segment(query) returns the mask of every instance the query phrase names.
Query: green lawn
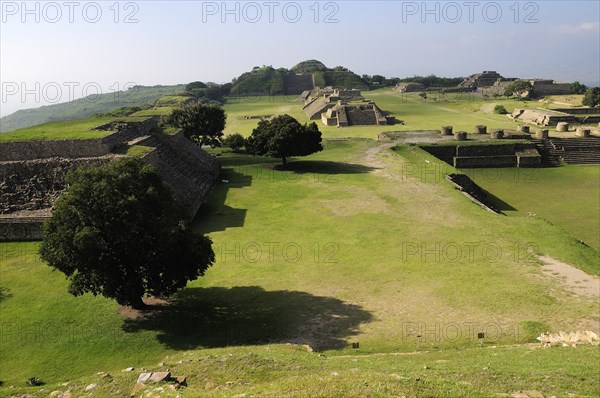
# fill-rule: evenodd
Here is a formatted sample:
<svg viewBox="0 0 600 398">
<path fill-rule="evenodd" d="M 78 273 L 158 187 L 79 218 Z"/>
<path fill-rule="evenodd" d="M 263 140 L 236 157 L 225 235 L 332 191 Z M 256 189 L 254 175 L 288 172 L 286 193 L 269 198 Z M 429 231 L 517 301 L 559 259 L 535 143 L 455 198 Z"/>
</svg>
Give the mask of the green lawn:
<svg viewBox="0 0 600 398">
<path fill-rule="evenodd" d="M 494 195 L 497 199 L 509 204 L 511 208 L 505 211 L 507 215 L 521 217 L 534 214 L 564 229 L 575 237 L 582 240 L 587 244 L 600 250 L 600 166 L 575 166 L 571 165 L 557 168 L 523 169 L 514 168 L 500 169 L 481 169 L 461 170 L 467 174 L 480 186 Z"/>
<path fill-rule="evenodd" d="M 60 139 L 73 139 L 100 138 L 110 133 L 106 131 L 89 131 L 93 128 L 109 122 L 116 118 L 110 117 L 93 117 L 87 119 L 52 122 L 0 134 L 0 141 L 35 140 Z"/>
<path fill-rule="evenodd" d="M 80 139 L 100 138 L 107 135 L 111 131 L 97 130 L 91 130 L 94 128 L 112 121 L 142 121 L 150 115 L 136 115 L 138 114 L 127 117 L 91 117 L 86 119 L 51 122 L 35 126 L 0 134 L 0 142 L 5 141 L 38 140 L 43 140 Z"/>
<path fill-rule="evenodd" d="M 378 143 L 370 140 L 327 141 L 325 151 L 291 163 L 292 170 L 281 171 L 274 167 L 278 162 L 242 155 L 222 154 L 224 177 L 230 183 L 219 183 L 196 220 L 196 229 L 213 237 L 217 261 L 204 278 L 192 283 L 175 297 L 172 309 L 143 320 L 123 320 L 113 301 L 91 296 L 69 297 L 63 276 L 42 264 L 36 256 L 36 243 L 0 243 L 0 272 L 2 331 L 0 381 L 21 386 L 26 378 L 35 376 L 49 383 L 59 383 L 101 371 L 118 372 L 127 366 L 151 366 L 166 356 L 197 349 L 196 356 L 209 355 L 201 349 L 217 348 L 222 355 L 256 352 L 284 342 L 309 344 L 330 358 L 355 353 L 347 344 L 359 340 L 361 354 L 441 350 L 459 362 L 464 349 L 481 345 L 475 333 L 485 331 L 484 346 L 529 343 L 540 330 L 573 330 L 589 328 L 598 321 L 597 302 L 569 294 L 541 277 L 537 260 L 523 248 L 534 239 L 539 252 L 598 274 L 597 250 L 573 244 L 574 239 L 561 229 L 535 217 L 501 217 L 484 211 L 454 190 L 450 184 L 422 167 L 440 168 L 433 157 L 408 147 L 379 152 Z M 442 367 L 422 391 L 444 391 L 484 396 L 491 391 L 501 391 L 502 382 L 477 384 L 482 372 L 467 366 L 464 377 L 456 377 Z M 273 394 L 278 388 L 303 397 L 295 378 L 258 364 L 255 382 L 260 385 L 263 376 L 280 378 L 261 387 Z M 565 364 L 555 364 L 554 350 L 546 358 L 549 375 L 557 374 L 563 366 L 592 372 L 576 358 L 595 359 L 597 350 L 581 350 Z M 542 381 L 529 371 L 536 365 L 524 363 L 520 369 L 497 368 L 498 381 L 521 377 L 522 384 L 539 385 Z M 403 389 L 415 385 L 390 381 L 369 365 L 380 359 L 370 359 L 362 365 L 366 379 L 381 380 L 382 388 Z M 588 395 L 594 381 L 568 380 L 560 381 L 558 390 L 567 389 Z M 352 391 L 350 373 L 337 384 L 332 378 L 322 391 Z M 318 377 L 321 357 L 314 355 L 307 358 L 306 372 Z M 195 388 L 206 383 L 194 375 Z M 283 365 L 286 370 L 297 358 L 291 357 Z M 528 349 L 519 349 L 514 356 L 527 355 Z M 339 365 L 351 372 L 354 364 Z M 229 351 L 226 346 L 249 346 Z M 462 378 L 475 385 L 460 385 Z M 388 366 L 397 358 L 389 356 Z"/>
<path fill-rule="evenodd" d="M 41 263 L 37 255 L 38 243 L 0 243 L 0 398 L 20 392 L 47 397 L 50 391 L 70 388 L 80 397 L 89 383 L 100 383 L 94 397 L 126 396 L 142 367 L 158 371 L 161 360 L 175 374 L 189 375 L 187 396 L 233 396 L 240 393 L 278 397 L 350 396 L 489 397 L 521 390 L 541 390 L 545 395 L 597 397 L 600 389 L 596 366 L 600 353 L 596 347 L 537 349 L 529 345 L 540 331 L 598 329 L 598 300 L 574 295 L 542 276 L 538 259 L 528 248 L 599 276 L 598 243 L 598 166 L 521 170 L 516 178 L 513 169 L 491 170 L 482 177 L 468 171 L 472 178 L 495 196 L 508 218 L 486 212 L 455 190 L 443 175 L 456 170 L 414 146 L 391 147 L 373 140 L 380 131 L 435 129 L 447 124 L 470 131 L 476 124 L 508 128 L 516 126 L 507 117 L 490 113 L 495 102 L 482 100 L 422 102 L 416 95 L 403 96 L 386 89 L 365 94 L 384 109 L 407 121 L 407 125 L 338 129 L 319 126 L 326 138 L 357 137 L 349 140 L 325 140 L 325 151 L 290 162 L 290 170 L 280 170 L 279 161 L 216 150 L 224 175 L 194 221 L 194 229 L 212 237 L 217 260 L 204 277 L 191 283 L 174 297 L 170 308 L 143 319 L 123 319 L 113 301 L 94 296 L 71 297 L 64 276 Z M 306 122 L 300 103 L 286 96 L 228 102 L 228 132 L 250 133 L 258 120 L 243 120 L 243 116 L 288 113 Z M 81 137 L 91 120 L 47 128 L 51 132 Z M 36 376 L 48 383 L 47 392 L 24 387 L 25 379 Z M 20 131 L 20 137 L 41 137 L 40 126 Z M 142 154 L 147 148 L 135 146 L 122 151 Z M 307 353 L 299 344 L 310 344 L 318 353 Z M 99 371 L 109 372 L 113 379 L 99 379 Z M 501 101 L 510 110 L 520 102 Z M 351 342 L 361 343 L 358 352 L 348 346 Z M 120 372 L 131 365 L 137 369 L 132 373 Z M 169 390 L 160 396 L 177 396 Z"/>
</svg>

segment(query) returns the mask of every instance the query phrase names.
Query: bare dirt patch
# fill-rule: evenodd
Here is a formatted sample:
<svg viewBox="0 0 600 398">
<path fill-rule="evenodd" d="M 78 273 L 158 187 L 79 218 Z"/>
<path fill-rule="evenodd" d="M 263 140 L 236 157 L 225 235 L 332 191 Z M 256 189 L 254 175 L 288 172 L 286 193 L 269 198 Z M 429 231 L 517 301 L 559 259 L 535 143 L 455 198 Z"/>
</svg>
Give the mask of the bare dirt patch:
<svg viewBox="0 0 600 398">
<path fill-rule="evenodd" d="M 118 313 L 123 317 L 127 319 L 137 320 L 146 318 L 150 316 L 158 311 L 168 308 L 171 304 L 169 300 L 159 298 L 151 296 L 147 296 L 143 300 L 147 307 L 143 309 L 135 309 L 129 306 L 118 306 Z"/>
<path fill-rule="evenodd" d="M 565 289 L 579 295 L 600 299 L 600 278 L 590 275 L 579 269 L 571 265 L 559 261 L 547 256 L 539 256 L 540 260 L 543 264 L 541 269 L 544 275 L 556 281 Z"/>
</svg>

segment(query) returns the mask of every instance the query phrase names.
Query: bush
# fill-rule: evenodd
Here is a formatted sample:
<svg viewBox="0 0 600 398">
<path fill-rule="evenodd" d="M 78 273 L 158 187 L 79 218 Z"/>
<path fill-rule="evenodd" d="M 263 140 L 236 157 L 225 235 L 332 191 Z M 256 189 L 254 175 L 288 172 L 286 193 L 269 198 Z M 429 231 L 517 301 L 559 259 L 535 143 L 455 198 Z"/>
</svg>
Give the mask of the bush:
<svg viewBox="0 0 600 398">
<path fill-rule="evenodd" d="M 596 87 L 587 90 L 582 101 L 582 105 L 592 107 L 596 107 L 594 106 L 600 105 L 600 88 Z"/>
<path fill-rule="evenodd" d="M 494 113 L 499 114 L 507 114 L 508 112 L 504 106 L 502 105 L 496 105 L 494 108 Z"/>
<path fill-rule="evenodd" d="M 234 152 L 238 151 L 245 146 L 245 141 L 244 137 L 240 134 L 239 133 L 236 133 L 228 135 L 222 140 L 222 145 L 229 148 Z"/>
</svg>

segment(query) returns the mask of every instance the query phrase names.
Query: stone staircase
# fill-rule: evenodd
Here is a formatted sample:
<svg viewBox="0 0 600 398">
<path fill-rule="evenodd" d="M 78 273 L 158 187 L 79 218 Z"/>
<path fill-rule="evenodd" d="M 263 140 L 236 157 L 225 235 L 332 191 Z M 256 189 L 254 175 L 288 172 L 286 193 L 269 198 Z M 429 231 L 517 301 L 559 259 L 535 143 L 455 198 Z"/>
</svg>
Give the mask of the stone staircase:
<svg viewBox="0 0 600 398">
<path fill-rule="evenodd" d="M 218 161 L 185 138 L 178 140 L 174 137 L 162 136 L 158 135 L 147 136 L 137 144 L 156 148 L 144 157 L 148 162 L 154 165 L 165 183 L 171 188 L 175 199 L 184 210 L 186 214 L 191 220 L 208 194 L 219 174 L 220 167 Z M 188 147 L 185 142 L 189 143 Z"/>
<path fill-rule="evenodd" d="M 541 156 L 541 165 L 544 167 L 559 167 L 561 164 L 560 156 L 556 152 L 547 140 L 532 140 Z"/>
<path fill-rule="evenodd" d="M 363 109 L 355 107 L 347 107 L 346 112 L 349 126 L 358 125 L 377 125 L 377 119 L 375 113 L 373 109 Z"/>
<path fill-rule="evenodd" d="M 548 142 L 551 154 L 560 157 L 566 164 L 600 164 L 600 137 L 588 137 L 584 138 L 550 138 Z"/>
</svg>

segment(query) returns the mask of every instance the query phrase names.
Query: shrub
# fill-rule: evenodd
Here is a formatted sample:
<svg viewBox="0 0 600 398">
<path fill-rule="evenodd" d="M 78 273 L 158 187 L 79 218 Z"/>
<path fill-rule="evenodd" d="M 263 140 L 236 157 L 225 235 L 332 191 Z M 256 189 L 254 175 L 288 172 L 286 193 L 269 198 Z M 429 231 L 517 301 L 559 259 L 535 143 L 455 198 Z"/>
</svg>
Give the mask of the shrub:
<svg viewBox="0 0 600 398">
<path fill-rule="evenodd" d="M 499 114 L 507 114 L 508 112 L 504 106 L 502 105 L 496 105 L 494 108 L 494 113 Z"/>
<path fill-rule="evenodd" d="M 244 137 L 240 134 L 239 133 L 236 133 L 228 135 L 222 140 L 222 145 L 229 148 L 234 152 L 238 151 L 245 146 L 245 141 Z"/>
</svg>

